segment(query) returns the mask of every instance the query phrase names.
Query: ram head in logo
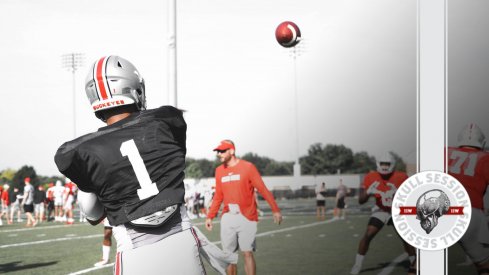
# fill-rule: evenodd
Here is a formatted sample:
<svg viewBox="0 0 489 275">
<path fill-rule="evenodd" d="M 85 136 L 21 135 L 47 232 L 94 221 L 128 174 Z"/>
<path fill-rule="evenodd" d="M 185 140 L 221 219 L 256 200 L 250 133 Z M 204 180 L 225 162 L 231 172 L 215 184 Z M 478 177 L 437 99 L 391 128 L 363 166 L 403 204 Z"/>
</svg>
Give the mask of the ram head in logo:
<svg viewBox="0 0 489 275">
<path fill-rule="evenodd" d="M 416 208 L 417 218 L 420 222 L 421 226 L 425 231 L 428 234 L 437 226 L 439 218 L 448 212 L 450 205 L 450 201 L 447 195 L 441 190 L 435 189 L 436 190 L 431 190 L 424 193 L 419 197 L 416 204 Z"/>
</svg>

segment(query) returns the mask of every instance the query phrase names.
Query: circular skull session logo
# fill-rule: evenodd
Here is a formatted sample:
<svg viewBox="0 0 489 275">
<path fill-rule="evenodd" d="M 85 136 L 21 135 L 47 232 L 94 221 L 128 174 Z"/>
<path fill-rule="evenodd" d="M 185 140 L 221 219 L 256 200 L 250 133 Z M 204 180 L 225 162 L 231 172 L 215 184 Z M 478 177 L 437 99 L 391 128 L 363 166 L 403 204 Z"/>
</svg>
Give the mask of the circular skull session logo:
<svg viewBox="0 0 489 275">
<path fill-rule="evenodd" d="M 447 248 L 457 242 L 463 235 L 467 229 L 470 221 L 471 213 L 471 206 L 469 197 L 465 189 L 459 181 L 450 175 L 437 171 L 423 171 L 408 178 L 398 189 L 394 196 L 392 207 L 392 218 L 396 229 L 401 237 L 407 242 L 418 249 L 429 250 L 438 250 Z"/>
</svg>

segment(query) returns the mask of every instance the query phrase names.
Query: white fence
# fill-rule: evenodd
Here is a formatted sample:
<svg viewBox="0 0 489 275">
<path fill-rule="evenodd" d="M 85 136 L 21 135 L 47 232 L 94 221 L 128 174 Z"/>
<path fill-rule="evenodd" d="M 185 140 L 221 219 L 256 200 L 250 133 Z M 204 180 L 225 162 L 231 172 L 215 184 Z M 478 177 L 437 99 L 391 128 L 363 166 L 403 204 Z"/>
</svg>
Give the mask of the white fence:
<svg viewBox="0 0 489 275">
<path fill-rule="evenodd" d="M 315 186 L 319 185 L 324 181 L 327 189 L 336 189 L 341 179 L 346 188 L 358 189 L 363 178 L 364 174 L 337 174 L 335 175 L 318 175 L 314 176 L 310 175 L 306 175 L 297 177 L 291 176 L 266 176 L 262 178 L 269 190 L 295 190 L 300 189 L 304 186 Z M 209 190 L 215 185 L 215 178 L 209 178 L 195 179 L 187 178 L 185 181 L 186 189 L 202 192 Z"/>
</svg>

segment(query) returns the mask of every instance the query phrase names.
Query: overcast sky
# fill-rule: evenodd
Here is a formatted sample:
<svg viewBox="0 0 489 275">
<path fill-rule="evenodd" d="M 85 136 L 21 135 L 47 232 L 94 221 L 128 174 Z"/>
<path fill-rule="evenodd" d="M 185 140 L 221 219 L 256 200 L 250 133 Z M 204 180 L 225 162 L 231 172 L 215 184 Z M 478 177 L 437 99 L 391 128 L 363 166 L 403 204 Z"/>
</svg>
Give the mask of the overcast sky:
<svg viewBox="0 0 489 275">
<path fill-rule="evenodd" d="M 477 0 L 473 1 L 451 0 L 448 5 L 447 42 L 447 116 L 448 144 L 455 145 L 457 134 L 468 122 L 475 122 L 481 127 L 488 138 L 489 134 L 489 38 L 488 34 L 489 20 L 487 13 L 489 6 L 489 1 Z"/>
<path fill-rule="evenodd" d="M 305 155 L 310 145 L 317 142 L 339 144 L 377 156 L 385 150 L 395 151 L 409 162 L 416 160 L 416 0 L 328 1 L 188 0 L 178 2 L 177 29 L 178 73 L 178 107 L 187 110 L 185 116 L 188 126 L 188 157 L 214 159 L 212 149 L 221 139 L 234 139 L 239 154 L 252 152 L 281 161 L 293 161 L 296 157 L 296 128 L 294 107 L 298 107 L 298 133 L 299 155 Z M 40 175 L 59 175 L 53 160 L 54 153 L 63 142 L 73 138 L 72 75 L 61 67 L 61 54 L 80 51 L 86 55 L 86 64 L 76 74 L 76 136 L 94 131 L 104 125 L 92 113 L 83 88 L 88 65 L 104 55 L 119 55 L 131 61 L 145 78 L 149 109 L 168 104 L 167 81 L 167 2 L 152 0 L 129 1 L 104 0 L 65 1 L 61 0 L 5 0 L 0 2 L 0 34 L 2 38 L 2 91 L 3 107 L 0 111 L 2 121 L 0 170 L 32 165 Z M 278 45 L 273 37 L 276 26 L 284 20 L 294 21 L 301 29 L 303 40 L 299 45 L 301 54 L 296 59 L 297 77 L 294 77 L 294 61 L 289 51 Z M 298 101 L 294 96 L 294 80 L 297 85 Z"/>
</svg>

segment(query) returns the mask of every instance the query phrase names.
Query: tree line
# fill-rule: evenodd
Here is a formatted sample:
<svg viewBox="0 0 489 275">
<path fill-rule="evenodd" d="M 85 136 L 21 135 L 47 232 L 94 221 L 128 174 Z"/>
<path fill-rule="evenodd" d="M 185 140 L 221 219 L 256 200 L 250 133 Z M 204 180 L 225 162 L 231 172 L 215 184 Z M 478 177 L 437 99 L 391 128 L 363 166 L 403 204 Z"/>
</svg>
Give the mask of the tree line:
<svg viewBox="0 0 489 275">
<path fill-rule="evenodd" d="M 50 183 L 54 183 L 58 180 L 64 181 L 64 177 L 58 176 L 47 176 L 37 175 L 36 171 L 35 171 L 34 167 L 25 165 L 18 170 L 10 169 L 6 169 L 0 172 L 0 182 L 2 186 L 7 183 L 11 186 L 10 190 L 13 190 L 13 188 L 18 188 L 22 191 L 25 185 L 24 180 L 27 176 L 31 179 L 30 181 L 33 186 L 46 185 Z"/>
<path fill-rule="evenodd" d="M 308 150 L 307 155 L 300 157 L 299 162 L 301 166 L 301 175 L 321 175 L 342 173 L 345 174 L 356 174 L 365 173 L 376 169 L 376 158 L 364 151 L 356 152 L 343 145 L 314 143 Z M 253 153 L 246 153 L 239 158 L 252 162 L 263 176 L 293 175 L 293 168 L 294 162 L 278 161 Z M 187 163 L 186 176 L 189 178 L 200 178 L 213 177 L 215 169 L 220 164 L 217 158 L 213 160 L 187 158 Z M 396 152 L 389 152 L 396 161 L 396 165 L 395 169 L 406 172 L 406 165 L 402 158 Z"/>
<path fill-rule="evenodd" d="M 355 152 L 349 148 L 343 145 L 314 143 L 308 150 L 307 155 L 300 157 L 299 161 L 302 175 L 319 175 L 343 173 L 344 174 L 353 174 L 366 173 L 372 170 L 376 169 L 376 159 L 365 151 Z M 33 166 L 23 166 L 19 170 L 7 169 L 0 172 L 0 184 L 8 183 L 12 187 L 17 187 L 23 190 L 25 177 L 31 177 L 31 183 L 35 186 L 42 184 L 54 183 L 58 180 L 64 181 L 64 177 L 60 176 L 38 176 Z M 293 168 L 294 162 L 279 161 L 250 152 L 238 157 L 242 159 L 252 162 L 263 176 L 280 176 L 293 175 Z M 186 160 L 186 178 L 205 178 L 214 176 L 215 169 L 220 163 L 217 158 L 213 160 L 205 159 L 196 159 L 188 157 Z M 396 169 L 402 171 L 406 171 L 406 165 L 402 158 L 395 152 L 390 152 L 393 157 L 396 161 Z"/>
</svg>

